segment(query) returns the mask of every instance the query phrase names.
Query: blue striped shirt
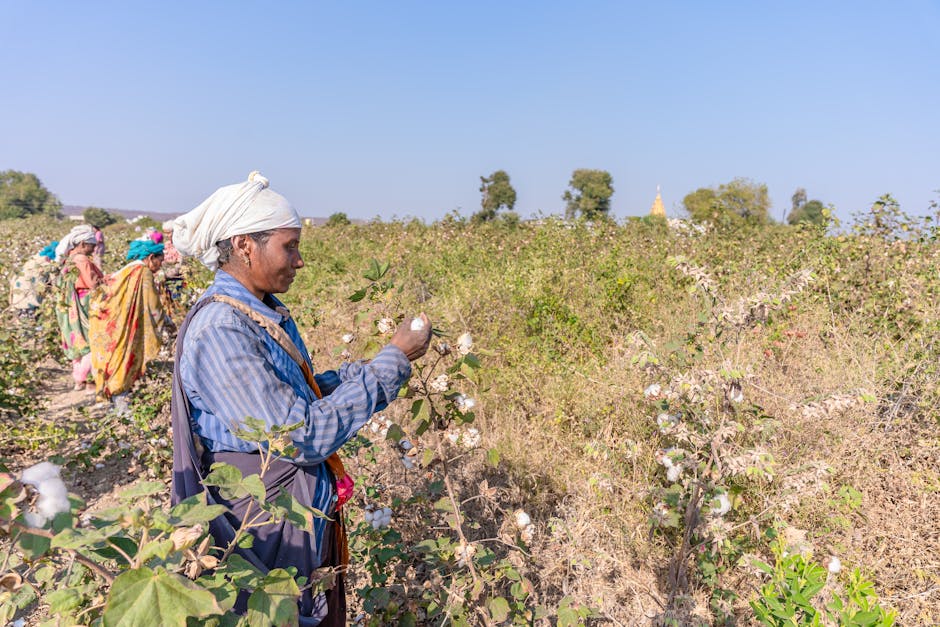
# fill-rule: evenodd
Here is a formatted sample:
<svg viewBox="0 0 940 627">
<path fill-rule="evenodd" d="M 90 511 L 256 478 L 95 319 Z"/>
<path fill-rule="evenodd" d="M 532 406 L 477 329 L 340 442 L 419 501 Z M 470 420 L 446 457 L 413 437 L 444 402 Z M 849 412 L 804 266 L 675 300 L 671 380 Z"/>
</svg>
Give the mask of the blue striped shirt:
<svg viewBox="0 0 940 627">
<path fill-rule="evenodd" d="M 247 415 L 274 425 L 302 423 L 290 436 L 300 453 L 292 462 L 305 465 L 319 464 L 320 486 L 313 506 L 323 510 L 321 498 L 332 498 L 333 490 L 324 460 L 355 435 L 373 413 L 382 409 L 397 396 L 399 388 L 411 376 L 411 365 L 402 350 L 387 344 L 369 364 L 362 362 L 343 363 L 339 369 L 314 376 L 324 396 L 318 400 L 306 382 L 300 368 L 266 331 L 244 314 L 223 303 L 210 303 L 192 319 L 184 340 L 180 369 L 182 384 L 190 405 L 193 431 L 210 451 L 257 452 L 257 444 L 239 439 L 233 432 Z M 225 271 L 219 270 L 203 298 L 213 294 L 227 295 L 247 304 L 256 311 L 276 321 L 286 331 L 308 363 L 310 358 L 296 326 L 281 302 L 270 294 L 263 303 Z"/>
</svg>

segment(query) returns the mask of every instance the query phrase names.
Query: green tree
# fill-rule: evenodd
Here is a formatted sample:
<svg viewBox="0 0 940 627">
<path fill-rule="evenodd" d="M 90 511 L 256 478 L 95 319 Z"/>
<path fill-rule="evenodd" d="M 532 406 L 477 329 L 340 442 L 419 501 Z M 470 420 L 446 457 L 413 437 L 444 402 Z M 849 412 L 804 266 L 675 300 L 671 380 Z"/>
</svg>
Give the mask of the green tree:
<svg viewBox="0 0 940 627">
<path fill-rule="evenodd" d="M 791 225 L 802 223 L 811 223 L 817 225 L 823 225 L 826 221 L 825 207 L 821 201 L 817 200 L 811 200 L 790 212 L 787 218 L 787 222 Z"/>
<path fill-rule="evenodd" d="M 717 188 L 700 188 L 689 194 L 682 200 L 686 210 L 694 220 L 707 220 L 723 223 L 741 220 L 749 223 L 763 224 L 771 221 L 769 211 L 771 204 L 766 184 L 757 183 L 745 178 L 737 178 L 728 183 L 722 184 Z"/>
<path fill-rule="evenodd" d="M 509 175 L 504 170 L 497 170 L 488 177 L 480 177 L 481 183 L 480 192 L 482 193 L 481 210 L 472 216 L 472 221 L 477 223 L 491 221 L 496 217 L 499 210 L 504 209 L 511 211 L 514 207 L 516 200 L 516 192 L 511 184 Z"/>
<path fill-rule="evenodd" d="M 119 219 L 109 212 L 103 209 L 95 207 L 87 207 L 82 214 L 83 220 L 88 224 L 101 228 L 108 226 L 117 222 Z"/>
<path fill-rule="evenodd" d="M 61 203 L 54 195 L 46 189 L 35 174 L 12 170 L 0 172 L 0 219 L 21 218 L 29 215 L 42 213 L 54 216 L 58 216 L 61 209 Z"/>
<path fill-rule="evenodd" d="M 344 212 L 335 212 L 329 216 L 324 226 L 332 227 L 349 225 L 351 223 L 346 213 Z"/>
<path fill-rule="evenodd" d="M 566 202 L 566 217 L 573 218 L 579 213 L 584 219 L 595 220 L 607 217 L 610 207 L 610 200 L 614 190 L 612 186 L 612 177 L 609 172 L 603 170 L 585 169 L 578 169 L 573 172 L 569 185 L 570 189 L 565 191 L 562 197 Z"/>
</svg>

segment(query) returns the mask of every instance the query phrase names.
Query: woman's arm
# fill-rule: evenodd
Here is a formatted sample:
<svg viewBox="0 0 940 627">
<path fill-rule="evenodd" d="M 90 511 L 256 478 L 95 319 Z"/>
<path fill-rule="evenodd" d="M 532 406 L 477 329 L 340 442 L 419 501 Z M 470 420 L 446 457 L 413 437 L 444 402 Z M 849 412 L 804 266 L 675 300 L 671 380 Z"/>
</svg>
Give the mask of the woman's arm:
<svg viewBox="0 0 940 627">
<path fill-rule="evenodd" d="M 287 370 L 280 373 L 272 358 L 261 330 L 247 325 L 255 323 L 229 317 L 226 322 L 206 325 L 187 338 L 181 372 L 187 392 L 198 398 L 200 408 L 221 420 L 220 428 L 227 432 L 208 436 L 223 442 L 247 415 L 260 419 L 269 425 L 302 424 L 290 435 L 300 453 L 295 462 L 314 463 L 322 461 L 348 441 L 369 418 L 397 396 L 398 389 L 411 375 L 410 363 L 398 348 L 388 345 L 368 364 L 356 363 L 344 365 L 335 375 L 339 381 L 325 398 L 318 400 L 302 391 L 306 385 L 298 368 L 291 362 Z"/>
</svg>

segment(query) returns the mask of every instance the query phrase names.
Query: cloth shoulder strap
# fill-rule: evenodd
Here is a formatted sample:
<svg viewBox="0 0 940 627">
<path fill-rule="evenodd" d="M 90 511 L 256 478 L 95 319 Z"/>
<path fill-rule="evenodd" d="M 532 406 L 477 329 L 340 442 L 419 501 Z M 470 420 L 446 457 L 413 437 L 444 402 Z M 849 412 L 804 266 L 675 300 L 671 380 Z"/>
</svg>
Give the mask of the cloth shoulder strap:
<svg viewBox="0 0 940 627">
<path fill-rule="evenodd" d="M 299 366 L 309 387 L 313 390 L 317 398 L 322 398 L 322 394 L 313 376 L 310 366 L 301 354 L 299 350 L 285 330 L 270 318 L 255 310 L 245 303 L 234 298 L 219 294 L 207 297 L 206 301 L 210 298 L 214 301 L 224 303 L 243 313 L 269 333 L 272 338 Z"/>
</svg>

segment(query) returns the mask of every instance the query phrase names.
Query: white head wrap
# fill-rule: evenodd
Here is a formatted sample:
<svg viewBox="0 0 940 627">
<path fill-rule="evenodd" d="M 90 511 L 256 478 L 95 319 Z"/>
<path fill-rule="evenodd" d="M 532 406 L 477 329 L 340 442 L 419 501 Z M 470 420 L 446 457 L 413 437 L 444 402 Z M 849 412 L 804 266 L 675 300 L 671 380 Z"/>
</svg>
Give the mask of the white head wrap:
<svg viewBox="0 0 940 627">
<path fill-rule="evenodd" d="M 60 240 L 55 250 L 55 257 L 56 261 L 61 261 L 68 253 L 73 248 L 82 243 L 89 243 L 94 244 L 96 243 L 94 227 L 88 224 L 82 224 L 73 227 L 69 233 Z"/>
<path fill-rule="evenodd" d="M 216 244 L 234 236 L 281 228 L 300 228 L 302 224 L 298 213 L 284 197 L 267 188 L 270 182 L 257 171 L 252 171 L 245 182 L 221 187 L 193 210 L 173 220 L 173 244 L 182 255 L 198 257 L 211 271 L 218 268 L 219 249 Z"/>
</svg>

